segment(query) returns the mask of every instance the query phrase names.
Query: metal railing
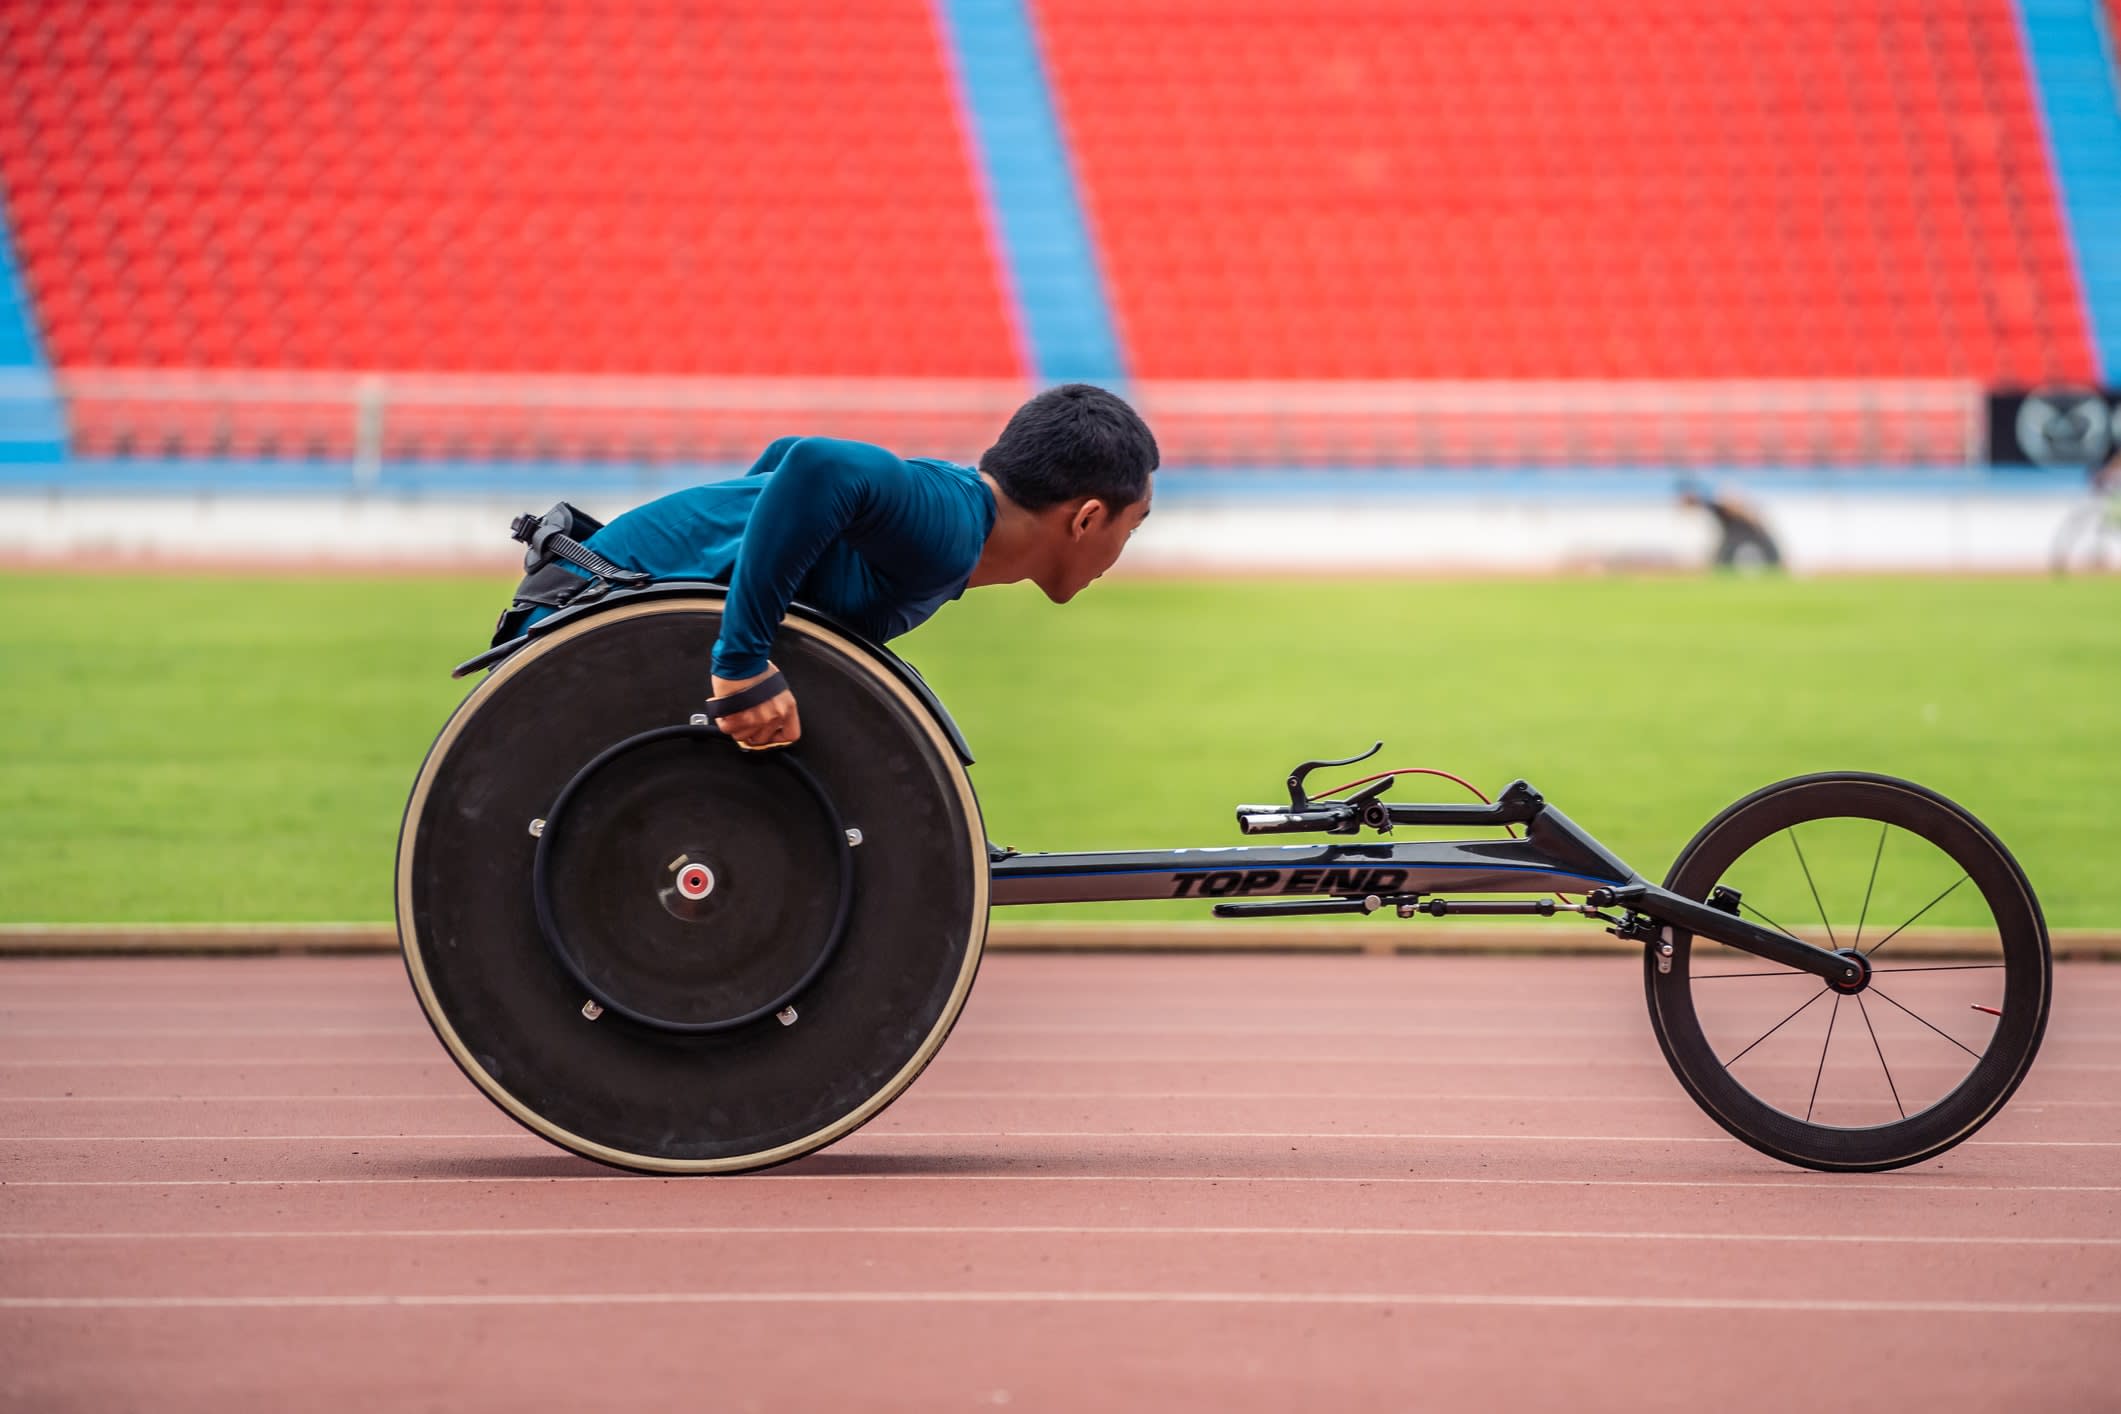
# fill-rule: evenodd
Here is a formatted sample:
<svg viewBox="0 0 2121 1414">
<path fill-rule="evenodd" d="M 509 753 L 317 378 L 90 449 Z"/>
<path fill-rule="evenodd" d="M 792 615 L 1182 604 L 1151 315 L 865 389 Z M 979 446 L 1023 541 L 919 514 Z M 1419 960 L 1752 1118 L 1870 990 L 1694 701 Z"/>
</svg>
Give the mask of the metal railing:
<svg viewBox="0 0 2121 1414">
<path fill-rule="evenodd" d="M 351 467 L 357 484 L 374 485 L 393 462 L 596 462 L 658 466 L 747 464 L 775 436 L 832 435 L 882 443 L 905 454 L 974 461 L 1034 386 L 1018 380 L 578 377 L 230 371 L 68 370 L 56 380 L 74 454 L 91 457 L 298 459 Z M 1982 388 L 1959 380 L 1510 382 L 1196 381 L 1148 380 L 1125 389 L 1155 429 L 1167 465 L 1195 468 L 1441 467 L 1946 466 L 1976 464 L 1986 457 Z"/>
</svg>

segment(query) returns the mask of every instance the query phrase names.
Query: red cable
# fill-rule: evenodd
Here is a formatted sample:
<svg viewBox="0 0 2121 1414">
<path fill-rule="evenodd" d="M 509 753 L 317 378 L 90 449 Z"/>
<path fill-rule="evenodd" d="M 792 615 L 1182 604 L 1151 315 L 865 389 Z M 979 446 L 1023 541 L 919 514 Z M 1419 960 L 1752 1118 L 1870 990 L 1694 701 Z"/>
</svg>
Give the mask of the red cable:
<svg viewBox="0 0 2121 1414">
<path fill-rule="evenodd" d="M 1492 804 L 1490 798 L 1470 783 L 1453 774 L 1433 768 L 1400 768 L 1375 774 L 1331 788 L 1321 798 L 1336 796 L 1342 791 L 1383 779 L 1408 774 L 1425 774 L 1450 780 L 1472 793 L 1484 804 Z"/>
</svg>

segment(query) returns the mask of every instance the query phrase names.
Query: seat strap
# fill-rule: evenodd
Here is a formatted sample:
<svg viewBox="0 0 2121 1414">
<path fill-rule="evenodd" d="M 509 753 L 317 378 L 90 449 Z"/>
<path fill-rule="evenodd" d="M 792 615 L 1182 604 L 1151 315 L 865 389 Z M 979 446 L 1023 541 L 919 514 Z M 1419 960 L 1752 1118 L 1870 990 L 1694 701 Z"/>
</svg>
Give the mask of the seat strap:
<svg viewBox="0 0 2121 1414">
<path fill-rule="evenodd" d="M 529 546 L 531 559 L 540 560 L 549 557 L 561 559 L 597 577 L 623 587 L 648 583 L 653 577 L 646 573 L 624 568 L 573 539 L 548 517 L 538 517 L 525 514 L 517 517 L 511 524 L 511 537 Z"/>
</svg>

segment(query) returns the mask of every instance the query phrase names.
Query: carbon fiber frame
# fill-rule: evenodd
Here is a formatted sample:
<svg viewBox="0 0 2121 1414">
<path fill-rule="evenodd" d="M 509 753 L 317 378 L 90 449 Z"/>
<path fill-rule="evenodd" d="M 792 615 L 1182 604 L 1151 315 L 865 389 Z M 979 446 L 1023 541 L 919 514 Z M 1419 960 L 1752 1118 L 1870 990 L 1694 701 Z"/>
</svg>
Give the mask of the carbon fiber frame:
<svg viewBox="0 0 2121 1414">
<path fill-rule="evenodd" d="M 1652 940 L 1658 926 L 1679 928 L 1838 983 L 1852 981 L 1861 963 L 1667 890 L 1645 879 L 1527 787 L 1512 787 L 1529 801 L 1523 839 L 1329 843 L 1105 852 L 1017 854 L 991 864 L 991 900 L 998 905 L 1195 898 L 1216 903 L 1298 897 L 1353 898 L 1418 895 L 1562 892 L 1589 895 L 1591 903 L 1626 908 L 1646 924 L 1622 935 Z M 1395 824 L 1442 823 L 1466 818 L 1462 806 L 1393 806 Z"/>
</svg>

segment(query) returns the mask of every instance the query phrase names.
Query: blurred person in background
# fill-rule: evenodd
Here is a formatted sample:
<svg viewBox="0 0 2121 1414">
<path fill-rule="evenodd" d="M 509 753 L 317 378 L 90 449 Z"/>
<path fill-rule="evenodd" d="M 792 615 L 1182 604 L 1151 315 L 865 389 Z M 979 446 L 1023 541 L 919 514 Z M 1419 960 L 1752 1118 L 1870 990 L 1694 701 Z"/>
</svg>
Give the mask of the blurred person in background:
<svg viewBox="0 0 2121 1414">
<path fill-rule="evenodd" d="M 790 603 L 800 599 L 880 643 L 912 630 L 969 588 L 1031 580 L 1055 603 L 1066 603 L 1111 567 L 1148 513 L 1159 450 L 1148 426 L 1125 401 L 1105 389 L 1077 382 L 1045 390 L 1017 409 L 976 468 L 929 458 L 904 459 L 879 446 L 830 438 L 786 437 L 771 443 L 745 476 L 682 490 L 621 514 L 582 543 L 619 567 L 660 580 L 702 580 L 729 586 L 720 631 L 712 651 L 712 697 L 725 699 L 776 678 L 767 653 Z M 525 576 L 496 637 L 513 637 L 559 609 L 610 587 L 587 571 L 557 559 Z M 763 702 L 719 719 L 720 728 L 748 750 L 788 746 L 802 734 L 796 698 L 786 685 Z"/>
<path fill-rule="evenodd" d="M 1712 566 L 1719 569 L 1756 571 L 1781 569 L 1783 563 L 1780 549 L 1756 509 L 1728 493 L 1692 480 L 1679 483 L 1678 493 L 1681 506 L 1705 511 L 1716 521 L 1719 539 L 1710 559 Z"/>
<path fill-rule="evenodd" d="M 2121 495 L 2121 437 L 2117 437 L 2104 460 L 2087 469 L 2087 485 L 2091 496 L 2111 507 Z"/>
<path fill-rule="evenodd" d="M 2065 516 L 2051 550 L 2051 566 L 2056 574 L 2103 570 L 2121 564 L 2121 438 L 2117 438 L 2104 460 L 2087 468 L 2087 501 L 2072 508 Z"/>
</svg>

